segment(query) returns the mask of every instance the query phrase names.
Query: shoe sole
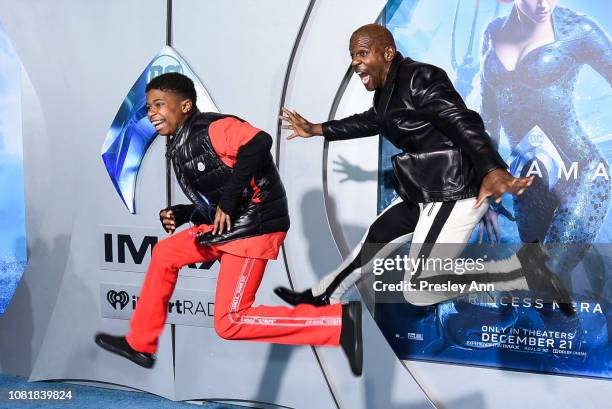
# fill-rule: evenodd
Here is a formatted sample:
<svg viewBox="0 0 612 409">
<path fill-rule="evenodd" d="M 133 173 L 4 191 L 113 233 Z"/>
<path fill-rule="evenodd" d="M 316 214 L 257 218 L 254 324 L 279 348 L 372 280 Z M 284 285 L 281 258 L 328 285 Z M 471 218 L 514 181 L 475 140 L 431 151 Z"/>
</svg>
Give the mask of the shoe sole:
<svg viewBox="0 0 612 409">
<path fill-rule="evenodd" d="M 355 349 L 352 351 L 354 355 L 354 363 L 349 358 L 349 364 L 351 368 L 351 372 L 356 376 L 361 376 L 363 369 L 363 343 L 361 323 L 362 323 L 361 316 L 361 302 L 355 301 L 351 301 L 351 305 L 349 307 L 349 316 L 353 321 L 353 335 L 355 338 Z"/>
<path fill-rule="evenodd" d="M 544 290 L 553 296 L 553 301 L 557 303 L 561 312 L 568 317 L 573 317 L 576 313 L 572 306 L 571 300 L 571 296 L 558 276 L 557 276 L 544 265 L 540 270 L 544 273 L 545 277 L 544 281 L 548 287 L 548 290 Z M 538 245 L 541 256 L 545 263 L 549 258 L 549 255 L 545 248 L 539 242 L 535 242 L 530 245 Z M 529 287 L 532 287 L 529 277 L 525 276 Z M 526 256 L 526 260 L 528 260 L 532 257 Z M 518 256 L 520 260 L 522 257 Z"/>
<path fill-rule="evenodd" d="M 357 316 L 354 318 L 356 346 L 355 355 L 356 353 L 356 357 L 355 368 L 351 367 L 352 372 L 356 376 L 361 376 L 363 371 L 363 350 L 362 327 L 362 307 L 361 302 L 357 302 Z"/>
<path fill-rule="evenodd" d="M 559 296 L 559 300 L 555 300 L 559 306 L 560 311 L 567 317 L 573 317 L 576 313 L 572 306 L 571 302 L 571 298 L 560 279 L 556 276 L 552 275 L 551 279 L 552 283 L 551 285 L 554 289 L 553 291 Z"/>
<path fill-rule="evenodd" d="M 107 351 L 123 357 L 127 359 L 144 368 L 149 369 L 153 367 L 155 362 L 154 360 L 142 359 L 142 360 L 135 357 L 123 350 L 106 343 L 98 337 L 95 338 L 95 343 L 102 348 Z"/>
</svg>

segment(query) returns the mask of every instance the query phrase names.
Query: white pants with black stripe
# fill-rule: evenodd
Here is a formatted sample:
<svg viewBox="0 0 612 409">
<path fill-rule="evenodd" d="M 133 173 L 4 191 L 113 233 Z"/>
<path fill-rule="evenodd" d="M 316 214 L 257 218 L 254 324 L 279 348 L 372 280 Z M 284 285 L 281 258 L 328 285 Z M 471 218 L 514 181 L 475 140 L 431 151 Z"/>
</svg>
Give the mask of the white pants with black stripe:
<svg viewBox="0 0 612 409">
<path fill-rule="evenodd" d="M 381 213 L 369 227 L 361 242 L 341 264 L 311 289 L 314 296 L 326 295 L 332 303 L 339 302 L 342 295 L 365 274 L 372 271 L 372 263 L 375 258 L 384 258 L 412 239 L 409 258 L 454 258 L 461 254 L 475 227 L 489 208 L 486 203 L 475 210 L 476 197 L 452 202 L 437 202 L 416 204 L 405 202 L 399 197 Z M 515 255 L 502 261 L 486 262 L 478 281 L 492 283 L 496 291 L 522 290 L 527 289 L 526 281 L 520 273 L 520 264 Z M 405 292 L 404 296 L 408 302 L 418 305 L 430 305 L 463 295 L 462 293 L 424 290 Z M 405 280 L 411 282 L 420 281 L 442 281 L 456 277 L 440 271 L 428 269 L 421 271 L 405 271 Z"/>
</svg>

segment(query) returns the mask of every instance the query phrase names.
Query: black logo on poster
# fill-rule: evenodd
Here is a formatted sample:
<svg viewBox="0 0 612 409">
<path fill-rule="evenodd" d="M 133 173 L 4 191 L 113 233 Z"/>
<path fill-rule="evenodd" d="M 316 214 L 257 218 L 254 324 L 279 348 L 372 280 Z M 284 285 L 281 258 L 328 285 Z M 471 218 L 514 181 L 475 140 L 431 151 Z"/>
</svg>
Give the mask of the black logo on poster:
<svg viewBox="0 0 612 409">
<path fill-rule="evenodd" d="M 129 260 L 135 264 L 142 264 L 147 253 L 151 253 L 158 240 L 157 236 L 145 236 L 141 242 L 136 241 L 128 234 L 117 234 L 115 243 L 116 245 L 116 253 L 117 257 L 116 262 L 123 263 L 130 262 L 126 260 L 126 255 L 128 252 L 132 260 Z M 104 233 L 104 246 L 105 262 L 115 262 L 114 253 L 114 245 L 113 234 L 109 233 Z"/>
<path fill-rule="evenodd" d="M 150 235 L 146 235 L 141 239 L 138 237 L 134 238 L 130 234 L 122 233 L 104 233 L 104 263 L 115 263 L 140 265 L 144 263 L 144 260 L 147 255 L 151 256 L 153 250 L 159 239 L 157 236 Z M 188 264 L 187 267 L 193 269 L 207 270 L 211 268 L 215 261 Z"/>
<path fill-rule="evenodd" d="M 127 292 L 123 291 L 117 292 L 113 290 L 109 290 L 107 294 L 107 300 L 116 311 L 119 304 L 122 311 L 129 302 L 129 296 Z"/>
</svg>

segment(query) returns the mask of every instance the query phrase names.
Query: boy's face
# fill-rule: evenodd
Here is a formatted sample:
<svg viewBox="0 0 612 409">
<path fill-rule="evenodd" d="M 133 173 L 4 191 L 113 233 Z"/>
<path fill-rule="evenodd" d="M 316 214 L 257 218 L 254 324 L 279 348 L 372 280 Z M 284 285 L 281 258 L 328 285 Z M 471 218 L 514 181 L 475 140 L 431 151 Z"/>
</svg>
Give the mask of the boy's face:
<svg viewBox="0 0 612 409">
<path fill-rule="evenodd" d="M 193 102 L 189 99 L 183 99 L 174 92 L 153 89 L 146 93 L 147 101 L 146 107 L 148 118 L 159 134 L 165 136 L 174 135 L 191 110 Z"/>
</svg>

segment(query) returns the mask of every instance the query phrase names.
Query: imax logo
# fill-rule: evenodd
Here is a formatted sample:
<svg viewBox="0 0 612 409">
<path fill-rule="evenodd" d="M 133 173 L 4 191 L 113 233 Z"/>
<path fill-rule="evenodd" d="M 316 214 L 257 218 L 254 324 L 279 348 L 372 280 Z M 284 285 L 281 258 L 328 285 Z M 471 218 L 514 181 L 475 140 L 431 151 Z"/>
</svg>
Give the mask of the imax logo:
<svg viewBox="0 0 612 409">
<path fill-rule="evenodd" d="M 99 233 L 101 238 L 100 253 L 101 269 L 110 270 L 141 272 L 146 272 L 152 256 L 153 249 L 158 242 L 164 238 L 158 229 L 135 227 L 130 228 L 113 226 L 100 226 Z"/>
<path fill-rule="evenodd" d="M 123 264 L 129 263 L 138 264 L 142 264 L 146 256 L 150 259 L 153 248 L 159 240 L 157 236 L 152 236 L 134 237 L 129 234 L 120 234 L 104 233 L 104 261 L 108 263 L 113 263 L 115 262 Z M 126 258 L 126 254 L 129 254 L 129 258 Z"/>
<path fill-rule="evenodd" d="M 99 226 L 99 232 L 101 239 L 101 255 L 100 259 L 101 263 L 100 268 L 104 270 L 112 270 L 138 272 L 146 272 L 152 257 L 153 250 L 158 242 L 167 237 L 160 229 L 135 227 L 129 228 L 113 226 Z M 180 270 L 182 275 L 211 278 L 216 277 L 216 269 L 212 270 L 211 269 L 215 262 L 196 263 L 191 264 Z"/>
<path fill-rule="evenodd" d="M 129 260 L 135 264 L 142 264 L 146 255 L 151 256 L 152 250 L 159 239 L 155 236 L 145 236 L 140 240 L 135 240 L 130 234 L 117 234 L 115 238 L 112 233 L 104 233 L 104 255 L 105 262 L 112 263 L 114 262 L 114 255 L 117 254 L 117 263 L 126 263 L 126 253 L 129 253 Z M 116 242 L 116 248 L 114 245 Z"/>
</svg>

